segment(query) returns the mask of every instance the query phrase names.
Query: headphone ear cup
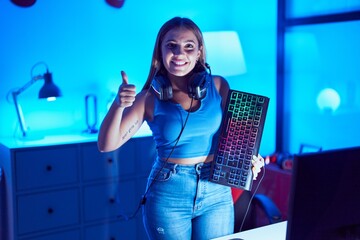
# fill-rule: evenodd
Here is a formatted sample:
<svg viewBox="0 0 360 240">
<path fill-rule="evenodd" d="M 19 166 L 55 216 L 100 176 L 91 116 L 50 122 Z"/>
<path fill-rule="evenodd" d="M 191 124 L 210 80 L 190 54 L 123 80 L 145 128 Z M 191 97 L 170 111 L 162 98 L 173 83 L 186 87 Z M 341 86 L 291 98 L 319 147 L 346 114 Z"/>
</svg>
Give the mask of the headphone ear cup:
<svg viewBox="0 0 360 240">
<path fill-rule="evenodd" d="M 170 81 L 166 78 L 160 75 L 156 75 L 152 81 L 151 86 L 154 90 L 154 91 L 158 93 L 158 96 L 160 100 L 165 101 L 172 99 L 173 95 L 172 87 Z"/>
<path fill-rule="evenodd" d="M 204 98 L 206 95 L 207 90 L 209 82 L 209 79 L 210 75 L 206 72 L 208 71 L 201 71 L 203 72 L 198 72 L 193 74 L 192 78 L 189 85 L 188 86 L 188 93 L 189 97 L 193 98 L 198 100 Z"/>
</svg>

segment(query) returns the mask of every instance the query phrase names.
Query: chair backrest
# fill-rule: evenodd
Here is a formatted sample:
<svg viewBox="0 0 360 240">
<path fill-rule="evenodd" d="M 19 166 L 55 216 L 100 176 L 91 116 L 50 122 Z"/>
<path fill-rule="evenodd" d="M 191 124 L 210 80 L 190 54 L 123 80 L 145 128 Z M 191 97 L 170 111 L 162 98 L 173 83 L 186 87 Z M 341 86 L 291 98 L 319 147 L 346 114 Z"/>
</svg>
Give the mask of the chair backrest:
<svg viewBox="0 0 360 240">
<path fill-rule="evenodd" d="M 267 196 L 263 194 L 255 194 L 252 200 L 252 192 L 247 191 L 243 191 L 240 195 L 233 195 L 233 199 L 237 199 L 234 203 L 235 217 L 235 221 L 234 232 L 237 232 L 255 228 L 258 227 L 283 221 L 282 215 L 279 209 L 273 201 Z M 250 201 L 251 201 L 251 205 L 249 206 Z"/>
</svg>

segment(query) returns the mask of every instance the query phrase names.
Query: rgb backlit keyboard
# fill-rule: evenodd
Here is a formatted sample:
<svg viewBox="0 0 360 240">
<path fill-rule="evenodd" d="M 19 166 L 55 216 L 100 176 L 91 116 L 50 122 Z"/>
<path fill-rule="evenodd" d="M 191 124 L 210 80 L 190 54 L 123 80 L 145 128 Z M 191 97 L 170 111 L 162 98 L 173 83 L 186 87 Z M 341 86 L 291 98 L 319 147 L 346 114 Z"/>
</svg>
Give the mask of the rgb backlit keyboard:
<svg viewBox="0 0 360 240">
<path fill-rule="evenodd" d="M 234 90 L 230 90 L 227 99 L 225 110 L 224 110 L 219 139 L 218 147 L 215 153 L 214 161 L 212 163 L 210 181 L 228 186 L 247 190 L 251 190 L 253 179 L 251 159 L 253 155 L 258 155 L 264 125 L 269 101 L 268 97 L 253 94 Z"/>
</svg>

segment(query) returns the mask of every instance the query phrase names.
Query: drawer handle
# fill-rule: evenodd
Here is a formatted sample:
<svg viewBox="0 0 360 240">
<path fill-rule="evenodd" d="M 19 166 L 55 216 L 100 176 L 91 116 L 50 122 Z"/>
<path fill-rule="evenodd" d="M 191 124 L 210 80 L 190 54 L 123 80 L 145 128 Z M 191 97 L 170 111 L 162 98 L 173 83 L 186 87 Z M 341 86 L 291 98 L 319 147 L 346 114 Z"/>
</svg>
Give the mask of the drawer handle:
<svg viewBox="0 0 360 240">
<path fill-rule="evenodd" d="M 110 237 L 110 240 L 116 240 L 116 237 Z"/>
<path fill-rule="evenodd" d="M 46 169 L 48 172 L 52 171 L 53 167 L 51 165 L 47 165 L 46 168 Z"/>
<path fill-rule="evenodd" d="M 110 204 L 114 204 L 115 202 L 115 198 L 111 197 L 109 200 Z"/>
<path fill-rule="evenodd" d="M 52 208 L 48 208 L 47 212 L 49 213 L 47 214 L 53 214 L 54 213 L 54 209 Z"/>
</svg>

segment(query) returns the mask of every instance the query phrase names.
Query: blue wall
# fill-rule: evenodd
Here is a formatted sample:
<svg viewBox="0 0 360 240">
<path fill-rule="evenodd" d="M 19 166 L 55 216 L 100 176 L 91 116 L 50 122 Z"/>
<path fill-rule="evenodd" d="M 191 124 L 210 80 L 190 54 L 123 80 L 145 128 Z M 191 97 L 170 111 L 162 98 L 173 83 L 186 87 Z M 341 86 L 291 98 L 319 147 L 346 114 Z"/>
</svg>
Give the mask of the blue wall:
<svg viewBox="0 0 360 240">
<path fill-rule="evenodd" d="M 104 0 L 90 1 L 81 0 L 73 1 L 69 0 L 57 1 L 53 0 L 37 1 L 35 5 L 29 8 L 21 8 L 12 4 L 10 0 L 2 0 L 0 4 L 0 114 L 1 118 L 0 137 L 19 137 L 20 131 L 12 101 L 7 101 L 7 95 L 10 90 L 21 86 L 30 80 L 30 71 L 33 65 L 39 61 L 45 61 L 53 75 L 54 82 L 62 89 L 63 97 L 54 102 L 47 102 L 36 98 L 42 82 L 37 82 L 19 97 L 30 132 L 48 134 L 70 134 L 79 133 L 86 128 L 85 122 L 84 97 L 88 94 L 95 94 L 98 98 L 99 124 L 105 113 L 107 102 L 111 97 L 111 93 L 116 91 L 121 81 L 120 70 L 126 70 L 130 82 L 135 84 L 140 89 L 147 77 L 155 38 L 158 30 L 163 23 L 174 16 L 190 17 L 205 31 L 233 30 L 237 32 L 241 40 L 246 62 L 247 71 L 244 75 L 227 77 L 232 88 L 270 96 L 271 100 L 261 151 L 263 155 L 273 153 L 275 146 L 275 134 L 276 30 L 276 1 L 261 0 L 254 4 L 251 0 L 237 1 L 208 1 L 204 0 L 164 1 L 126 1 L 122 9 L 111 8 Z M 35 74 L 43 74 L 46 68 L 39 66 L 34 69 Z M 257 9 L 260 4 L 263 10 Z"/>
</svg>

